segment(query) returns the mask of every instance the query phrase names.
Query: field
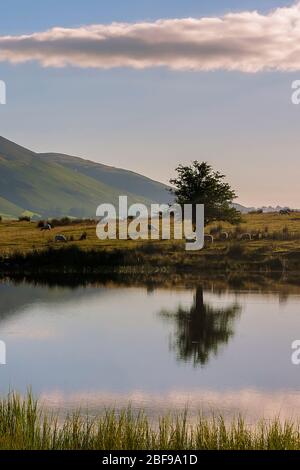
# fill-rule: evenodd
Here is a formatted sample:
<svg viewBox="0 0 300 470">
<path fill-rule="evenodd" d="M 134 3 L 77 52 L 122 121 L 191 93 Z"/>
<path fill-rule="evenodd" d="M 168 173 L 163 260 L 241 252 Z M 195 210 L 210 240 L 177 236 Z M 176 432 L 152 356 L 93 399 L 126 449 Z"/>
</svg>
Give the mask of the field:
<svg viewBox="0 0 300 470">
<path fill-rule="evenodd" d="M 79 410 L 62 419 L 57 415 L 47 415 L 30 393 L 25 399 L 15 394 L 11 394 L 6 398 L 0 400 L 0 450 L 144 450 L 300 450 L 300 427 L 298 423 L 287 422 L 281 423 L 277 418 L 270 422 L 263 421 L 249 427 L 243 419 L 238 417 L 227 424 L 222 416 L 207 418 L 200 416 L 194 424 L 189 423 L 187 412 L 180 415 L 170 415 L 162 416 L 157 423 L 153 423 L 142 411 L 137 415 L 129 408 L 124 410 L 117 414 L 113 409 L 106 410 L 97 417 L 91 418 L 84 414 Z"/>
<path fill-rule="evenodd" d="M 0 226 L 0 254 L 2 261 L 8 263 L 13 259 L 15 268 L 26 259 L 28 268 L 31 260 L 44 257 L 44 262 L 49 265 L 50 257 L 54 260 L 53 253 L 57 250 L 70 260 L 71 253 L 76 254 L 78 264 L 84 261 L 84 257 L 93 254 L 103 267 L 104 262 L 100 260 L 106 252 L 105 265 L 118 264 L 116 260 L 110 262 L 109 255 L 117 254 L 120 260 L 119 265 L 126 266 L 155 266 L 160 268 L 170 266 L 177 269 L 185 268 L 189 269 L 209 266 L 213 269 L 219 268 L 227 270 L 234 269 L 298 270 L 300 266 L 300 213 L 295 212 L 288 215 L 281 215 L 277 213 L 263 214 L 244 214 L 242 223 L 238 227 L 225 224 L 212 224 L 206 228 L 206 234 L 214 233 L 214 243 L 207 242 L 205 248 L 197 252 L 189 253 L 184 250 L 184 241 L 167 240 L 161 241 L 99 240 L 96 235 L 96 223 L 92 221 L 67 221 L 67 224 L 56 226 L 50 231 L 41 231 L 36 222 L 20 221 L 1 221 Z M 67 243 L 54 242 L 56 234 L 62 234 L 68 239 Z M 253 240 L 241 240 L 241 233 L 251 233 Z M 220 234 L 223 230 L 229 234 L 230 240 L 220 240 Z M 86 239 L 80 241 L 80 236 L 86 232 Z"/>
</svg>

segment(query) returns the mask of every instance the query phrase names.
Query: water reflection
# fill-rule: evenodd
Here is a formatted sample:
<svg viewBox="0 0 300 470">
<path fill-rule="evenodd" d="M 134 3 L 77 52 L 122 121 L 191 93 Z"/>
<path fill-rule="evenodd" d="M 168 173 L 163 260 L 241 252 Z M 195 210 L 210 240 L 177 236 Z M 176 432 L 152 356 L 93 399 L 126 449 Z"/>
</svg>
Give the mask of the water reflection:
<svg viewBox="0 0 300 470">
<path fill-rule="evenodd" d="M 24 394 L 30 385 L 37 396 L 41 396 L 49 407 L 69 409 L 79 406 L 96 411 L 110 405 L 118 409 L 130 402 L 136 410 L 144 408 L 151 417 L 168 410 L 182 410 L 187 405 L 196 415 L 200 409 L 209 412 L 213 410 L 231 415 L 240 412 L 250 416 L 300 416 L 300 369 L 291 363 L 291 342 L 300 336 L 299 324 L 300 292 L 299 281 L 288 284 L 270 279 L 246 279 L 237 286 L 226 279 L 200 279 L 196 281 L 169 275 L 164 279 L 155 276 L 146 282 L 141 278 L 83 280 L 66 277 L 62 286 L 57 278 L 50 282 L 29 283 L 7 281 L 0 284 L 0 338 L 6 342 L 8 354 L 7 366 L 0 367 L 0 394 L 5 394 L 13 388 Z"/>
<path fill-rule="evenodd" d="M 128 393 L 124 393 L 93 391 L 82 391 L 69 394 L 62 391 L 49 391 L 41 395 L 41 401 L 49 411 L 59 411 L 63 415 L 81 406 L 84 414 L 88 404 L 88 411 L 90 415 L 95 415 L 108 408 L 113 408 L 117 410 L 126 408 L 130 402 L 133 412 L 139 412 L 141 407 L 149 417 L 156 418 L 170 412 L 182 413 L 188 408 L 188 417 L 198 419 L 200 409 L 203 416 L 208 416 L 220 414 L 226 419 L 231 420 L 235 418 L 240 414 L 245 418 L 248 424 L 253 424 L 262 419 L 271 419 L 278 418 L 283 422 L 290 419 L 297 421 L 300 415 L 300 392 L 287 390 L 266 391 L 252 388 L 229 389 L 220 391 L 219 390 L 200 389 L 172 390 L 161 393 L 148 392 L 144 390 L 134 390 Z"/>
<path fill-rule="evenodd" d="M 174 311 L 168 311 L 164 310 L 159 313 L 162 317 L 175 322 L 175 331 L 171 346 L 176 351 L 178 359 L 187 362 L 192 362 L 194 366 L 205 366 L 208 362 L 211 354 L 217 355 L 220 347 L 221 346 L 228 343 L 229 339 L 234 335 L 234 322 L 241 312 L 241 307 L 238 303 L 234 303 L 228 307 L 224 308 L 214 307 L 204 302 L 203 295 L 203 287 L 198 287 L 194 296 L 194 302 L 190 308 L 185 309 L 180 306 Z"/>
</svg>

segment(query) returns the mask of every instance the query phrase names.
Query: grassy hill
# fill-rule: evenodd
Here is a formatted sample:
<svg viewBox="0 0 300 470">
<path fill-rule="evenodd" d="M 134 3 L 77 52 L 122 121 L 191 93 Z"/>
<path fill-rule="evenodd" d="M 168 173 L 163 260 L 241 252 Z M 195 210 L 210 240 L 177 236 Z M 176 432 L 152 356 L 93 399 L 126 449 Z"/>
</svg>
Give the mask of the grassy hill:
<svg viewBox="0 0 300 470">
<path fill-rule="evenodd" d="M 108 185 L 112 188 L 116 188 L 124 194 L 128 194 L 133 193 L 146 200 L 163 203 L 167 203 L 171 201 L 167 186 L 134 172 L 101 164 L 88 160 L 63 154 L 52 153 L 38 154 L 45 161 L 58 163 L 66 168 L 96 180 L 100 183 Z"/>
<path fill-rule="evenodd" d="M 105 202 L 117 204 L 119 195 L 127 195 L 130 204 L 136 202 L 142 202 L 148 204 L 152 202 L 165 202 L 170 199 L 166 186 L 143 176 L 129 171 L 114 168 L 71 156 L 55 154 L 38 154 L 16 144 L 0 136 L 0 215 L 7 217 L 17 217 L 26 212 L 40 217 L 61 216 L 86 217 L 93 217 L 98 205 Z"/>
</svg>

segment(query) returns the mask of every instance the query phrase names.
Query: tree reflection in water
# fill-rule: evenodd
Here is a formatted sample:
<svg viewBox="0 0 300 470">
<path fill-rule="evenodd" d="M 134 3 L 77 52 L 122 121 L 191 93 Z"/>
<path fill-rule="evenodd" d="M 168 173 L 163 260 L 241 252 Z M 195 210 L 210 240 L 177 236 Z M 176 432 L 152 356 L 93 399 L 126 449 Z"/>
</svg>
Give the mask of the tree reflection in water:
<svg viewBox="0 0 300 470">
<path fill-rule="evenodd" d="M 184 309 L 180 306 L 177 310 L 173 312 L 164 310 L 159 313 L 162 317 L 175 322 L 175 333 L 172 339 L 171 348 L 177 352 L 177 356 L 179 360 L 187 362 L 192 362 L 195 367 L 199 365 L 204 366 L 208 361 L 212 354 L 217 355 L 221 345 L 227 344 L 229 340 L 234 334 L 234 322 L 241 312 L 241 306 L 235 303 L 225 308 L 216 308 L 204 303 L 203 296 L 203 287 L 198 287 L 195 294 L 193 304 L 190 309 Z"/>
</svg>

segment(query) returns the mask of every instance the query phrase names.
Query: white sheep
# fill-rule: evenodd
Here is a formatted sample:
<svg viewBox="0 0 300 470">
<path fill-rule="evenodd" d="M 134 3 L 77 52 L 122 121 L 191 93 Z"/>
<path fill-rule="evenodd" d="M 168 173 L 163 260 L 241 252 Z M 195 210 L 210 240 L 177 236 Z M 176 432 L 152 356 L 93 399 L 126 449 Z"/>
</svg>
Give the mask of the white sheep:
<svg viewBox="0 0 300 470">
<path fill-rule="evenodd" d="M 240 240 L 252 240 L 252 238 L 251 233 L 243 233 L 242 235 L 241 233 Z"/>
<path fill-rule="evenodd" d="M 67 242 L 67 238 L 63 235 L 61 234 L 57 234 L 55 237 L 55 242 Z"/>
<path fill-rule="evenodd" d="M 205 234 L 204 236 L 204 240 L 210 242 L 211 242 L 212 245 L 214 242 L 214 237 L 211 235 Z"/>
</svg>

